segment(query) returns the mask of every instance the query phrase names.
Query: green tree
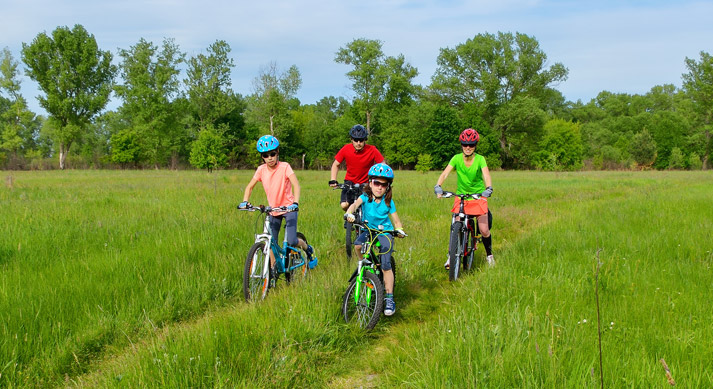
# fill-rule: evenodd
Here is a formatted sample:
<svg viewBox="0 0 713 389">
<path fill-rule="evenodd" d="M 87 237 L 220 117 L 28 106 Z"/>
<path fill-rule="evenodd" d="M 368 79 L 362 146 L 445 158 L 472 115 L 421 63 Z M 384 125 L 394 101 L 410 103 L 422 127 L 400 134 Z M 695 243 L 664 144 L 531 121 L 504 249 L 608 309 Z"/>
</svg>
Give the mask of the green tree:
<svg viewBox="0 0 713 389">
<path fill-rule="evenodd" d="M 192 145 L 189 161 L 192 166 L 201 169 L 207 169 L 210 173 L 214 169 L 227 165 L 227 156 L 225 150 L 224 140 L 220 133 L 210 126 L 202 130 L 196 140 Z"/>
<path fill-rule="evenodd" d="M 689 156 L 687 163 L 690 170 L 701 170 L 702 168 L 702 162 L 700 157 L 695 153 L 691 153 Z"/>
<path fill-rule="evenodd" d="M 557 100 L 552 92 L 551 85 L 566 80 L 568 71 L 561 63 L 556 63 L 546 69 L 547 56 L 540 48 L 537 39 L 521 33 L 512 34 L 500 32 L 496 35 L 490 34 L 479 34 L 454 48 L 441 49 L 437 61 L 438 67 L 432 81 L 430 88 L 437 96 L 453 104 L 461 105 L 471 102 L 481 103 L 484 107 L 484 117 L 491 126 L 499 132 L 501 147 L 505 166 L 521 165 L 526 161 L 525 154 L 516 155 L 513 147 L 525 139 L 522 128 L 511 125 L 516 122 L 529 122 L 535 124 L 531 119 L 544 115 L 544 108 L 551 107 Z M 542 131 L 536 125 L 528 128 Z M 513 115 L 527 115 L 519 119 Z M 537 141 L 538 137 L 533 135 L 533 140 Z M 511 137 L 520 139 L 511 141 Z M 509 112 L 500 113 L 504 109 Z"/>
<path fill-rule="evenodd" d="M 413 80 L 418 74 L 418 70 L 406 62 L 404 56 L 388 57 L 382 52 L 382 41 L 361 38 L 354 40 L 338 50 L 335 57 L 335 62 L 353 66 L 352 70 L 347 72 L 347 76 L 352 82 L 352 89 L 356 94 L 352 105 L 365 115 L 366 127 L 371 133 L 376 121 L 375 113 L 380 109 L 395 110 L 412 102 L 417 89 L 413 84 Z M 357 120 L 361 122 L 361 117 Z"/>
<path fill-rule="evenodd" d="M 207 54 L 199 54 L 187 60 L 187 78 L 183 80 L 187 88 L 190 107 L 198 122 L 198 129 L 214 126 L 219 118 L 223 117 L 235 109 L 233 105 L 233 92 L 230 88 L 232 84 L 230 76 L 234 64 L 233 59 L 229 57 L 231 49 L 227 42 L 218 40 L 208 47 Z"/>
<path fill-rule="evenodd" d="M 125 129 L 111 136 L 111 158 L 112 162 L 121 164 L 123 168 L 131 164 L 136 164 L 139 160 L 141 149 L 138 132 L 134 129 Z"/>
<path fill-rule="evenodd" d="M 560 119 L 552 119 L 544 125 L 545 134 L 539 144 L 539 150 L 535 154 L 535 165 L 539 168 L 545 170 L 577 170 L 582 168 L 582 143 L 578 124 Z"/>
<path fill-rule="evenodd" d="M 112 87 L 116 67 L 111 64 L 112 56 L 110 52 L 100 50 L 93 35 L 89 34 L 82 25 L 76 25 L 71 30 L 67 27 L 57 27 L 49 37 L 45 32 L 38 34 L 30 45 L 23 43 L 23 61 L 27 66 L 27 75 L 37 82 L 44 95 L 38 97 L 39 103 L 50 115 L 50 120 L 55 122 L 53 135 L 58 146 L 60 168 L 64 170 L 66 157 L 73 142 L 77 140 L 86 129 L 92 118 L 100 112 L 107 104 Z"/>
<path fill-rule="evenodd" d="M 294 99 L 297 92 L 301 86 L 302 82 L 301 76 L 298 68 L 293 64 L 287 71 L 279 72 L 276 62 L 271 62 L 270 64 L 262 68 L 257 76 L 253 81 L 253 93 L 250 97 L 249 101 L 248 112 L 249 117 L 253 122 L 257 123 L 259 128 L 269 132 L 271 135 L 279 136 L 281 131 L 275 127 L 279 127 L 280 121 L 287 121 L 289 114 L 290 100 Z"/>
<path fill-rule="evenodd" d="M 671 151 L 670 156 L 668 160 L 668 170 L 683 170 L 686 164 L 685 162 L 685 158 L 682 151 L 678 147 L 674 147 Z"/>
<path fill-rule="evenodd" d="M 656 151 L 657 147 L 656 143 L 648 130 L 644 129 L 643 131 L 636 134 L 633 138 L 630 144 L 630 152 L 636 163 L 642 168 L 651 166 L 655 161 L 657 157 Z"/>
<path fill-rule="evenodd" d="M 698 121 L 697 126 L 699 131 L 704 134 L 705 144 L 703 159 L 703 169 L 709 168 L 710 153 L 713 146 L 711 140 L 711 134 L 713 130 L 713 57 L 708 53 L 700 51 L 700 60 L 686 58 L 685 62 L 688 72 L 682 75 L 683 81 L 683 88 L 692 101 Z"/>
<path fill-rule="evenodd" d="M 28 109 L 26 101 L 20 93 L 21 83 L 18 77 L 19 73 L 18 69 L 19 63 L 14 60 L 9 49 L 4 48 L 0 55 L 0 98 L 4 93 L 8 97 L 0 110 L 0 149 L 10 153 L 12 159 L 16 159 L 18 153 L 30 151 L 38 129 L 37 120 L 34 113 Z"/>
<path fill-rule="evenodd" d="M 156 165 L 165 163 L 169 156 L 177 154 L 180 147 L 181 132 L 183 128 L 180 124 L 181 111 L 176 101 L 180 93 L 179 67 L 185 56 L 172 39 L 164 39 L 161 49 L 152 43 L 141 38 L 138 43 L 129 49 L 118 51 L 122 61 L 119 67 L 123 83 L 115 86 L 115 93 L 123 99 L 123 104 L 119 109 L 120 113 L 129 120 L 141 142 L 135 145 L 140 148 L 140 153 L 135 157 Z M 132 159 L 131 162 L 140 162 Z"/>
<path fill-rule="evenodd" d="M 434 167 L 439 168 L 445 167 L 455 153 L 460 152 L 460 145 L 457 140 L 463 127 L 458 117 L 456 109 L 448 105 L 437 105 L 432 114 L 432 118 L 429 126 L 425 129 L 423 137 L 423 145 L 433 158 Z"/>
</svg>

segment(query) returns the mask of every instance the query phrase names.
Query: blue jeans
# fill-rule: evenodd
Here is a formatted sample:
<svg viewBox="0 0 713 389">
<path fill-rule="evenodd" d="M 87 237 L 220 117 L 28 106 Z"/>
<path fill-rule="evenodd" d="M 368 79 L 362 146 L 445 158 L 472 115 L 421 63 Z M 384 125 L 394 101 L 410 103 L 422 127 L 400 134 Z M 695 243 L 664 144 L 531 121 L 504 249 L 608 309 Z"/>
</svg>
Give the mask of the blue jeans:
<svg viewBox="0 0 713 389">
<path fill-rule="evenodd" d="M 381 268 L 384 272 L 392 269 L 391 259 L 393 243 L 393 236 L 390 234 L 380 234 L 377 239 L 380 243 L 380 250 L 377 255 L 381 255 Z M 368 239 L 369 235 L 369 231 L 363 231 L 357 238 L 354 242 L 354 245 L 363 245 L 366 240 Z"/>
<path fill-rule="evenodd" d="M 298 247 L 297 226 L 298 212 L 290 212 L 277 216 L 270 216 L 270 226 L 273 239 L 279 246 L 280 242 L 278 241 L 279 233 L 283 219 L 285 219 L 285 236 L 286 236 L 288 245 L 294 247 Z"/>
</svg>

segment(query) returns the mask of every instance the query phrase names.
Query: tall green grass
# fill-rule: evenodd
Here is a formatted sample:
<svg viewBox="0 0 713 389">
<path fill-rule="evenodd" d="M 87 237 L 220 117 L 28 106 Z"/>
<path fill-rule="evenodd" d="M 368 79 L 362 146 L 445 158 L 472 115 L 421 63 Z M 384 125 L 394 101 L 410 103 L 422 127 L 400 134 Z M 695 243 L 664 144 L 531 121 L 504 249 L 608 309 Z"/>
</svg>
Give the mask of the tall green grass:
<svg viewBox="0 0 713 389">
<path fill-rule="evenodd" d="M 687 386 L 710 386 L 713 336 L 710 320 L 713 209 L 710 205 L 713 182 L 710 172 L 569 173 L 494 172 L 493 231 L 497 266 L 486 269 L 479 251 L 476 271 L 451 284 L 441 266 L 446 258 L 450 200 L 437 200 L 431 192 L 438 173 L 397 172 L 394 200 L 410 237 L 397 241 L 396 316 L 382 319 L 371 334 L 342 323 L 338 309 L 354 263 L 346 265 L 338 192 L 328 189 L 326 172 L 297 171 L 303 189 L 299 226 L 317 250 L 319 265 L 305 281 L 280 286 L 262 303 L 246 304 L 241 299 L 242 266 L 256 226 L 261 227 L 254 214 L 236 212 L 235 207 L 252 172 L 72 171 L 13 173 L 13 185 L 1 188 L 0 237 L 0 386 L 50 385 L 216 387 L 289 386 L 371 386 L 462 387 L 477 386 L 599 387 L 599 362 L 595 289 L 596 254 L 598 250 L 604 382 L 608 386 L 668 386 L 660 360 L 665 359 L 678 383 Z M 261 188 L 255 188 L 252 203 L 265 202 Z M 454 176 L 444 186 L 455 187 Z"/>
</svg>

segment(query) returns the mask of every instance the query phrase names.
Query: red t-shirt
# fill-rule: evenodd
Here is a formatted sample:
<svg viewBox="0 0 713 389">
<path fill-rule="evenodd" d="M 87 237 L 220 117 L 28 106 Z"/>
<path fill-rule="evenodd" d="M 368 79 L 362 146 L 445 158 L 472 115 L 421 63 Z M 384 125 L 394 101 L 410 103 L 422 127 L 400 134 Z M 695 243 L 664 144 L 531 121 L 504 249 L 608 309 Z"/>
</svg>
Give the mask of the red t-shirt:
<svg viewBox="0 0 713 389">
<path fill-rule="evenodd" d="M 370 167 L 377 163 L 385 161 L 382 155 L 374 145 L 365 145 L 363 149 L 357 152 L 352 144 L 347 144 L 340 149 L 334 159 L 339 163 L 345 160 L 347 166 L 346 171 L 345 180 L 351 181 L 355 183 L 365 183 L 368 179 L 368 171 Z"/>
</svg>

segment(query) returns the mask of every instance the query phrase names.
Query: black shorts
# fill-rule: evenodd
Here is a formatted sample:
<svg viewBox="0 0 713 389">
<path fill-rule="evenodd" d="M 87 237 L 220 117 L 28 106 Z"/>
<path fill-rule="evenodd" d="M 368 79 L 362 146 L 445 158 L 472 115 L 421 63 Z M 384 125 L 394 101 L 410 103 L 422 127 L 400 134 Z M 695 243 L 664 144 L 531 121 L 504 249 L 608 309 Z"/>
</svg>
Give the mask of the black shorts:
<svg viewBox="0 0 713 389">
<path fill-rule="evenodd" d="M 343 188 L 341 193 L 340 202 L 342 203 L 347 202 L 345 203 L 351 204 L 360 196 L 362 192 L 362 188 L 364 184 L 360 184 L 360 186 L 352 188 Z M 344 184 L 354 185 L 353 181 L 344 181 Z"/>
</svg>

